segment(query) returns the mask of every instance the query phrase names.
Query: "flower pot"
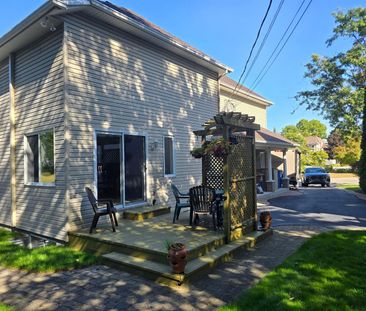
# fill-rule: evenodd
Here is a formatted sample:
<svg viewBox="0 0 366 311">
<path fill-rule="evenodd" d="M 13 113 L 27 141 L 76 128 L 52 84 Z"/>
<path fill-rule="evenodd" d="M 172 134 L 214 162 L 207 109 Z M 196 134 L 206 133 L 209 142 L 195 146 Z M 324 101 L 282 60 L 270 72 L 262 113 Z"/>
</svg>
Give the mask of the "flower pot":
<svg viewBox="0 0 366 311">
<path fill-rule="evenodd" d="M 260 213 L 260 219 L 259 219 L 263 230 L 268 230 L 271 226 L 272 219 L 271 215 L 269 211 L 265 211 Z"/>
<path fill-rule="evenodd" d="M 178 243 L 171 245 L 168 251 L 168 259 L 169 263 L 172 268 L 172 272 L 175 274 L 183 274 L 187 263 L 187 250 L 184 244 Z"/>
</svg>

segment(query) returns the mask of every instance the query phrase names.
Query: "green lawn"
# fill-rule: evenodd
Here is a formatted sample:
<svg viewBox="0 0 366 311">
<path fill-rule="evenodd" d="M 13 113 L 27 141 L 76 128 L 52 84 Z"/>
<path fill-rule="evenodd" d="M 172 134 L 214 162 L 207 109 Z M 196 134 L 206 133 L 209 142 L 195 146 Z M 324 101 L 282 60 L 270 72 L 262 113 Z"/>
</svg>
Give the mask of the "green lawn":
<svg viewBox="0 0 366 311">
<path fill-rule="evenodd" d="M 359 184 L 337 184 L 336 187 L 339 188 L 343 189 L 350 190 L 358 192 L 362 192 L 360 187 Z"/>
<path fill-rule="evenodd" d="M 309 240 L 294 254 L 236 301 L 220 309 L 221 311 L 246 310 L 290 310 L 294 311 L 301 310 L 366 310 L 366 231 L 335 231 L 321 234 Z"/>
<path fill-rule="evenodd" d="M 11 311 L 14 309 L 9 306 L 5 305 L 1 303 L 0 304 L 0 311 Z"/>
<path fill-rule="evenodd" d="M 51 272 L 74 269 L 94 264 L 98 262 L 98 257 L 86 253 L 80 252 L 64 246 L 50 246 L 42 247 L 30 250 L 24 247 L 12 243 L 11 239 L 15 237 L 15 234 L 8 230 L 0 229 L 0 265 L 6 267 L 10 267 L 33 272 Z"/>
</svg>

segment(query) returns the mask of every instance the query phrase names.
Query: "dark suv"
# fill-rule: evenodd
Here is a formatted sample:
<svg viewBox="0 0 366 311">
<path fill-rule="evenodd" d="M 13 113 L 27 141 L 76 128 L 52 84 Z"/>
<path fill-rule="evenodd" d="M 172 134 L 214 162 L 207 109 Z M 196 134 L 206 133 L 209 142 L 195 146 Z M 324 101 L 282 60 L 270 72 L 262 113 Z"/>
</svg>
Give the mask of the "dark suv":
<svg viewBox="0 0 366 311">
<path fill-rule="evenodd" d="M 306 187 L 310 184 L 321 184 L 322 187 L 325 187 L 326 184 L 329 188 L 330 186 L 330 175 L 323 169 L 325 168 L 317 167 L 307 167 L 309 168 L 305 168 L 305 169 L 302 180 L 302 186 Z"/>
</svg>

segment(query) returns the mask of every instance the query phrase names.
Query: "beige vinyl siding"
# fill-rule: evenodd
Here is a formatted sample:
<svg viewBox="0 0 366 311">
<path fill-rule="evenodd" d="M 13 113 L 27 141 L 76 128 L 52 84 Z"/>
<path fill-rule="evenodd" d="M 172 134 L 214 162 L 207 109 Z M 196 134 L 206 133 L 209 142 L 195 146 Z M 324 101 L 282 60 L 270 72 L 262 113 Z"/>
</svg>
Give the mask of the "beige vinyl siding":
<svg viewBox="0 0 366 311">
<path fill-rule="evenodd" d="M 92 211 L 84 192 L 85 185 L 94 186 L 94 141 L 95 130 L 102 130 L 114 132 L 135 133 L 147 135 L 147 164 L 148 200 L 152 201 L 152 193 L 156 192 L 158 203 L 172 203 L 172 197 L 169 186 L 169 182 L 175 182 L 183 191 L 201 182 L 201 170 L 200 161 L 193 159 L 188 152 L 198 143 L 192 131 L 198 129 L 210 117 L 217 113 L 218 101 L 218 91 L 217 76 L 199 65 L 192 63 L 169 52 L 117 29 L 88 20 L 82 16 L 70 16 L 65 19 L 65 35 L 67 39 L 67 76 L 69 82 L 67 86 L 67 105 L 69 113 L 70 143 L 69 185 L 70 189 L 70 217 L 73 227 L 82 225 L 90 226 Z M 163 139 L 164 135 L 174 136 L 176 151 L 176 177 L 170 178 L 164 177 L 164 160 Z M 158 141 L 158 148 L 152 151 L 148 149 L 149 143 Z"/>
<path fill-rule="evenodd" d="M 255 116 L 255 122 L 265 128 L 266 128 L 267 124 L 266 107 L 267 106 L 259 104 L 248 98 L 244 98 L 241 96 L 236 95 L 231 97 L 231 93 L 226 92 L 228 91 L 221 90 L 220 95 L 220 111 L 223 110 L 235 111 L 250 115 L 251 116 Z"/>
<path fill-rule="evenodd" d="M 26 230 L 61 240 L 66 239 L 66 216 L 64 163 L 65 159 L 64 148 L 64 96 L 63 67 L 63 28 L 51 33 L 33 44 L 16 53 L 15 60 L 15 109 L 16 131 L 16 193 L 17 227 Z M 42 186 L 32 186 L 24 184 L 24 136 L 32 134 L 54 129 L 55 167 L 56 181 L 55 186 L 48 187 Z"/>
<path fill-rule="evenodd" d="M 8 58 L 0 63 L 0 139 L 0 213 L 0 224 L 11 225 L 11 175 L 10 152 L 10 109 L 9 86 L 9 73 Z"/>
</svg>

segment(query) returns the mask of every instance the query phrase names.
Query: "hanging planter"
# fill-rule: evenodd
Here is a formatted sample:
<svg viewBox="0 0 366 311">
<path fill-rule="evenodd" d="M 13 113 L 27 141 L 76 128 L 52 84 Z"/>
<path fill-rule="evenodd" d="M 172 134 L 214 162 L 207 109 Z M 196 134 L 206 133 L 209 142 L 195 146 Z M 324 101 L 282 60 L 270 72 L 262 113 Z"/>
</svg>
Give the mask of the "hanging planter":
<svg viewBox="0 0 366 311">
<path fill-rule="evenodd" d="M 199 148 L 195 148 L 190 151 L 190 152 L 193 157 L 198 159 L 203 157 L 205 151 L 203 147 L 197 147 Z"/>
<path fill-rule="evenodd" d="M 230 143 L 225 140 L 222 138 L 218 139 L 216 139 L 210 142 L 206 148 L 205 150 L 207 154 L 212 154 L 216 157 L 223 157 L 229 154 L 230 150 Z"/>
<path fill-rule="evenodd" d="M 187 255 L 188 251 L 183 243 L 171 243 L 167 241 L 166 242 L 166 247 L 168 251 L 168 255 L 167 257 L 170 265 L 172 269 L 172 273 L 177 274 L 184 274 L 185 267 L 187 263 Z"/>
</svg>

